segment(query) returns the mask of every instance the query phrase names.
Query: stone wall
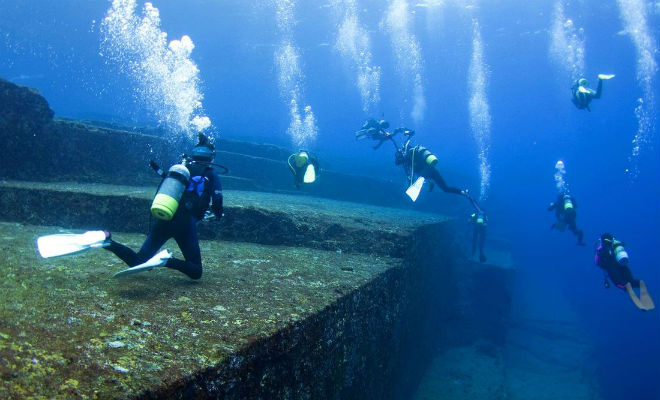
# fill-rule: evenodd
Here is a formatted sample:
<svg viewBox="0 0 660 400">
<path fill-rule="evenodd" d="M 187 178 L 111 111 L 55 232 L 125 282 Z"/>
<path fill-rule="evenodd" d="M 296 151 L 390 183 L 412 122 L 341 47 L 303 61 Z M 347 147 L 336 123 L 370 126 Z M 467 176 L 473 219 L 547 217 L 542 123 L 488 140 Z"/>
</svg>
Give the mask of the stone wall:
<svg viewBox="0 0 660 400">
<path fill-rule="evenodd" d="M 36 90 L 15 85 L 0 78 L 0 140 L 4 145 L 3 159 L 0 165 L 0 179 L 65 182 L 70 181 L 104 183 L 123 185 L 158 185 L 159 179 L 149 166 L 149 161 L 153 159 L 165 169 L 180 160 L 180 155 L 190 151 L 193 142 L 178 135 L 168 135 L 153 129 L 122 128 L 109 123 L 55 119 L 47 102 Z M 379 205 L 412 208 L 412 204 L 403 193 L 405 185 L 401 180 L 393 181 L 383 180 L 367 176 L 353 175 L 326 169 L 321 158 L 321 172 L 315 184 L 304 186 L 299 192 L 294 188 L 292 176 L 286 163 L 291 151 L 271 144 L 264 144 L 225 139 L 219 139 L 216 143 L 217 156 L 215 161 L 230 168 L 230 174 L 222 178 L 225 189 L 250 190 L 300 194 Z M 453 197 L 437 193 L 432 202 L 420 201 L 429 209 L 443 209 L 447 212 L 457 210 L 459 202 Z"/>
</svg>

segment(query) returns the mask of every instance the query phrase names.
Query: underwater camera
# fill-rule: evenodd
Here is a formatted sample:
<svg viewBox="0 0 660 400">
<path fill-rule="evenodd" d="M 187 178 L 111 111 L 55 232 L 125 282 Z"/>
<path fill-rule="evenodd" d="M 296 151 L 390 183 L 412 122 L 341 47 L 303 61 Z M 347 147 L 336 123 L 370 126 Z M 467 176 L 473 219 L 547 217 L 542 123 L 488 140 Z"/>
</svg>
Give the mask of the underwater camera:
<svg viewBox="0 0 660 400">
<path fill-rule="evenodd" d="M 415 131 L 404 127 L 400 127 L 400 128 L 395 129 L 394 134 L 402 134 L 410 138 L 415 135 Z"/>
</svg>

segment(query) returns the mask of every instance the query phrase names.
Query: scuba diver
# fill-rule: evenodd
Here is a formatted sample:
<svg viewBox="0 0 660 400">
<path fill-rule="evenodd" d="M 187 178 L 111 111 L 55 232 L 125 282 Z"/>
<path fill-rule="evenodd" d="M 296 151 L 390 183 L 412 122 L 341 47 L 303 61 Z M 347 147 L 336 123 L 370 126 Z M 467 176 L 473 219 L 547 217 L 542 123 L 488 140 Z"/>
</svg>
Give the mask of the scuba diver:
<svg viewBox="0 0 660 400">
<path fill-rule="evenodd" d="M 548 211 L 555 211 L 557 221 L 551 225 L 550 229 L 556 229 L 561 232 L 565 231 L 566 227 L 577 236 L 578 241 L 578 245 L 583 246 L 585 245 L 583 241 L 583 231 L 578 229 L 576 225 L 576 212 L 577 204 L 575 198 L 567 192 L 563 192 L 558 195 L 557 200 L 549 205 Z"/>
<path fill-rule="evenodd" d="M 640 309 L 644 311 L 650 310 L 654 308 L 654 304 L 648 292 L 644 281 L 640 280 L 634 279 L 628 265 L 629 258 L 627 253 L 624 248 L 625 244 L 619 241 L 610 233 L 604 233 L 596 243 L 595 256 L 595 263 L 605 271 L 604 283 L 605 289 L 610 287 L 608 278 L 619 288 L 626 291 L 635 305 Z M 640 293 L 639 298 L 632 288 L 638 288 Z"/>
<path fill-rule="evenodd" d="M 204 220 L 218 219 L 222 217 L 223 207 L 223 197 L 220 179 L 212 167 L 215 154 L 214 146 L 204 134 L 199 133 L 198 142 L 192 150 L 190 158 L 184 155 L 181 163 L 173 165 L 166 174 L 151 160 L 151 166 L 163 177 L 151 207 L 152 215 L 157 218 L 139 252 L 135 252 L 129 248 L 111 239 L 111 235 L 107 232 L 103 247 L 112 252 L 132 268 L 116 273 L 115 276 L 127 275 L 162 266 L 178 270 L 192 279 L 199 279 L 202 274 L 202 263 L 197 233 L 197 222 Z M 158 251 L 170 238 L 174 238 L 186 260 L 174 259 L 168 250 Z M 211 211 L 207 211 L 210 203 Z"/>
<path fill-rule="evenodd" d="M 572 95 L 572 103 L 579 109 L 584 109 L 591 111 L 589 106 L 593 98 L 594 99 L 599 99 L 602 94 L 602 88 L 603 80 L 607 80 L 611 79 L 616 75 L 610 74 L 611 75 L 602 74 L 598 74 L 598 83 L 597 90 L 595 91 L 589 87 L 589 83 L 585 78 L 581 78 L 571 87 Z"/>
<path fill-rule="evenodd" d="M 317 158 L 307 151 L 303 150 L 299 150 L 298 152 L 291 155 L 287 158 L 287 163 L 294 178 L 294 183 L 297 189 L 300 189 L 300 183 L 311 183 L 315 182 L 320 170 Z"/>
<path fill-rule="evenodd" d="M 447 185 L 443 178 L 435 167 L 438 162 L 438 158 L 427 149 L 421 145 L 411 146 L 411 140 L 416 131 L 405 128 L 397 128 L 391 133 L 386 130 L 389 126 L 388 122 L 384 120 L 377 121 L 373 119 L 369 119 L 363 125 L 361 129 L 356 132 L 356 139 L 360 139 L 369 138 L 378 142 L 373 148 L 377 149 L 388 140 L 392 142 L 396 150 L 395 157 L 395 165 L 402 165 L 409 180 L 409 187 L 406 194 L 415 202 L 426 179 L 429 179 L 439 186 L 444 192 L 462 195 L 469 199 L 474 208 L 480 213 L 481 210 L 476 202 L 470 195 L 467 189 L 463 190 Z M 405 142 L 401 145 L 396 142 L 394 138 L 398 134 L 403 134 L 406 138 Z"/>
<path fill-rule="evenodd" d="M 473 213 L 470 217 L 470 221 L 473 227 L 472 248 L 472 256 L 476 255 L 477 245 L 479 250 L 479 261 L 483 263 L 487 261 L 487 259 L 484 253 L 484 246 L 486 237 L 487 229 L 487 222 L 488 222 L 486 214 L 482 211 Z"/>
</svg>

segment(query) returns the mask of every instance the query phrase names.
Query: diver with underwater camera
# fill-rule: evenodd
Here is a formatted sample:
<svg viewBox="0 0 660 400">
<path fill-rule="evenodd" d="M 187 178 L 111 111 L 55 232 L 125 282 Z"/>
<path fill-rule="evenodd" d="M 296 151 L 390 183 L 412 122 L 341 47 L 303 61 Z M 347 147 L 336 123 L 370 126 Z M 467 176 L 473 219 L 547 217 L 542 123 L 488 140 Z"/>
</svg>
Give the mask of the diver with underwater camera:
<svg viewBox="0 0 660 400">
<path fill-rule="evenodd" d="M 462 195 L 468 199 L 478 213 L 484 213 L 476 202 L 470 195 L 467 189 L 462 190 L 454 187 L 448 186 L 436 168 L 439 159 L 426 148 L 420 145 L 412 146 L 411 141 L 416 131 L 401 127 L 396 129 L 392 132 L 387 131 L 390 125 L 384 120 L 369 119 L 363 124 L 362 128 L 355 133 L 357 140 L 369 138 L 378 142 L 372 149 L 379 149 L 386 141 L 391 141 L 396 150 L 395 157 L 395 164 L 403 167 L 409 181 L 409 186 L 405 193 L 415 202 L 426 180 L 429 179 L 440 187 L 444 192 Z M 406 139 L 400 146 L 394 138 L 401 133 Z"/>
</svg>

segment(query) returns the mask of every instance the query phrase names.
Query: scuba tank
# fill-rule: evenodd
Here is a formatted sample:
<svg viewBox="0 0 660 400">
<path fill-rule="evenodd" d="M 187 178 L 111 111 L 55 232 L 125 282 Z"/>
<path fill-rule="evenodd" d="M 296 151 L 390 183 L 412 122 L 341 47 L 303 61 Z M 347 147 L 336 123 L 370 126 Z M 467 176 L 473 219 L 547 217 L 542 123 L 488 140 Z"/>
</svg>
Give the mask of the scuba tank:
<svg viewBox="0 0 660 400">
<path fill-rule="evenodd" d="M 615 239 L 612 244 L 613 251 L 615 255 L 617 262 L 622 265 L 627 265 L 628 263 L 628 254 L 623 246 L 623 243 Z"/>
<path fill-rule="evenodd" d="M 151 206 L 151 212 L 156 218 L 167 221 L 172 219 L 178 208 L 181 197 L 187 186 L 190 179 L 190 173 L 184 162 L 173 165 L 169 170 L 166 176 L 160 186 Z"/>
<path fill-rule="evenodd" d="M 574 204 L 569 195 L 564 195 L 563 198 L 563 207 L 564 211 L 568 211 L 574 209 Z"/>
<path fill-rule="evenodd" d="M 418 146 L 416 150 L 419 153 L 423 160 L 425 160 L 426 164 L 430 166 L 435 166 L 438 162 L 438 158 L 427 149 L 426 148 L 422 146 Z"/>
</svg>

